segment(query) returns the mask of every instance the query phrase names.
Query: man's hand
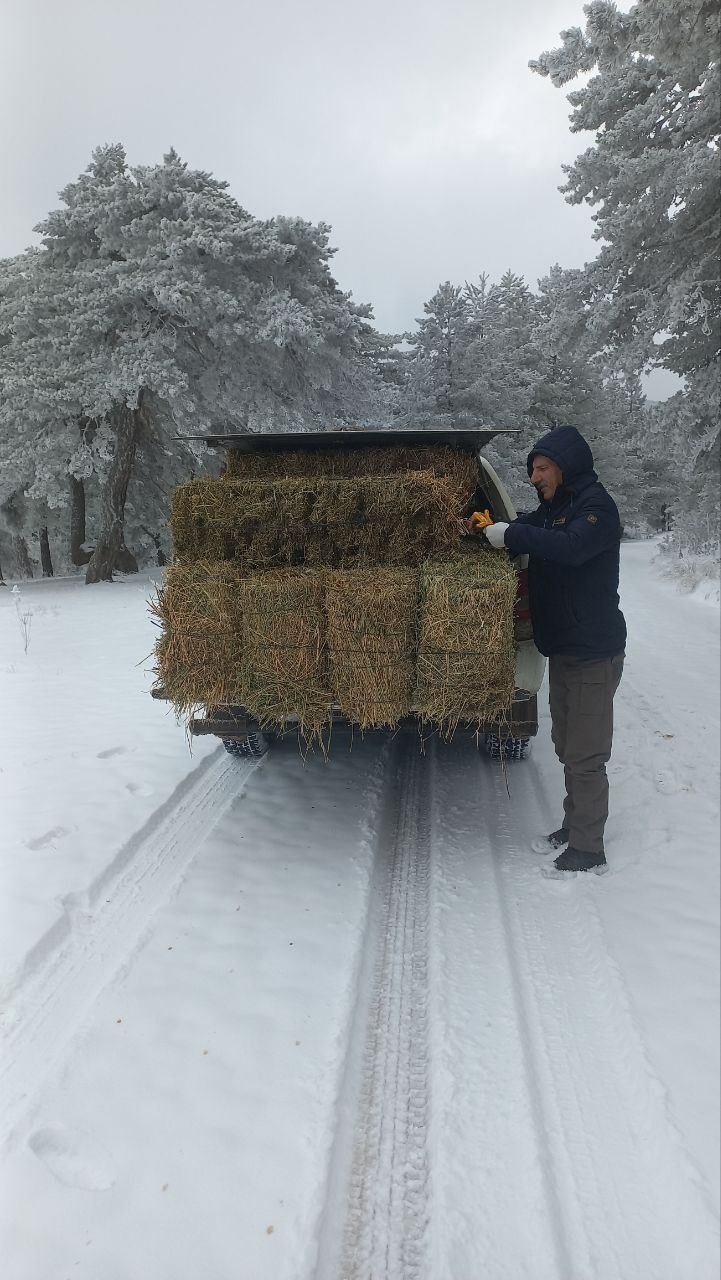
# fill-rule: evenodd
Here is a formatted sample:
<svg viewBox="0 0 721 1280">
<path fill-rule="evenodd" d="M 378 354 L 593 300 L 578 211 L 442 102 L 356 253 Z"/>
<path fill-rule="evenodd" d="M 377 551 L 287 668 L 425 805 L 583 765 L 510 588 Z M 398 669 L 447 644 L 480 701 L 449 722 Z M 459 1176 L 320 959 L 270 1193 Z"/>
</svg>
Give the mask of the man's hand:
<svg viewBox="0 0 721 1280">
<path fill-rule="evenodd" d="M 497 549 L 502 549 L 505 545 L 505 533 L 508 527 L 508 522 L 497 522 L 483 529 L 483 533 L 491 546 Z"/>
</svg>

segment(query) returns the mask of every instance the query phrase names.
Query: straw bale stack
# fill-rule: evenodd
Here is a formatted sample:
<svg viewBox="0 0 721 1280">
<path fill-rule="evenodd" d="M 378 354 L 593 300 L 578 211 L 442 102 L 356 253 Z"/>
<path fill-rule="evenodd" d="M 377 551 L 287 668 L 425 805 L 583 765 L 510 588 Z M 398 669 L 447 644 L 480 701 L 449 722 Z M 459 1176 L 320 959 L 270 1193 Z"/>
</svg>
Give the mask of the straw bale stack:
<svg viewBox="0 0 721 1280">
<path fill-rule="evenodd" d="M 240 705 L 262 725 L 280 727 L 295 722 L 306 739 L 322 739 L 336 708 L 360 727 L 395 725 L 412 712 L 450 734 L 459 722 L 493 720 L 508 713 L 513 690 L 515 573 L 506 555 L 478 541 L 462 545 L 458 516 L 480 482 L 476 458 L 445 446 L 386 447 L 230 453 L 226 473 L 221 479 L 192 481 L 175 491 L 171 521 L 176 553 L 155 608 L 162 630 L 156 649 L 159 680 L 180 713 Z"/>
<path fill-rule="evenodd" d="M 415 705 L 424 720 L 431 721 L 450 735 L 461 721 L 481 722 L 508 715 L 514 687 L 513 609 L 516 589 L 515 571 L 504 553 L 474 546 L 461 549 L 448 560 L 428 560 L 421 571 L 421 583 Z"/>
<path fill-rule="evenodd" d="M 176 555 L 181 561 L 230 560 L 249 571 L 293 565 L 346 567 L 387 564 L 418 566 L 429 554 L 452 550 L 458 543 L 459 527 L 452 481 L 429 470 L 386 474 L 381 482 L 377 476 L 339 477 L 323 476 L 265 480 L 196 480 L 180 487 L 174 495 L 171 520 Z"/>
<path fill-rule="evenodd" d="M 418 579 L 418 570 L 382 568 L 346 572 L 331 570 L 327 572 L 325 593 L 330 683 L 336 701 L 348 718 L 362 727 L 395 725 L 411 712 L 415 673 Z"/>
</svg>

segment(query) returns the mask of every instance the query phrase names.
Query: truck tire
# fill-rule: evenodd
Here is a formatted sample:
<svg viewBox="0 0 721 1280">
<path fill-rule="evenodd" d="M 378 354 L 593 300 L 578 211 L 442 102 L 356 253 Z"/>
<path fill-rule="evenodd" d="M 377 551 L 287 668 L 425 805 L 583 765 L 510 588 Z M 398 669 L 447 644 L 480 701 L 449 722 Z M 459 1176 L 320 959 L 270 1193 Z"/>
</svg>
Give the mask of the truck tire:
<svg viewBox="0 0 721 1280">
<path fill-rule="evenodd" d="M 496 760 L 519 761 L 527 759 L 530 751 L 530 738 L 520 738 L 509 735 L 502 737 L 496 733 L 486 733 L 484 737 L 484 749 L 489 758 Z"/>
<path fill-rule="evenodd" d="M 222 739 L 224 747 L 228 753 L 239 758 L 259 758 L 266 754 L 269 748 L 269 741 L 261 731 L 258 730 L 250 733 L 244 739 Z"/>
</svg>

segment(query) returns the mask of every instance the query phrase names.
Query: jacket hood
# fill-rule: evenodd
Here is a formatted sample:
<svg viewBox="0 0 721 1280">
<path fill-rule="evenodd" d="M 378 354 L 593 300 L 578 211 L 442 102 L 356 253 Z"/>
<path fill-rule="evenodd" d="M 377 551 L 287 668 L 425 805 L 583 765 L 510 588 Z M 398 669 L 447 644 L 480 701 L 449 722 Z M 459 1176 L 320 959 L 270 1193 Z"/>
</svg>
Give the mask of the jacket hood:
<svg viewBox="0 0 721 1280">
<path fill-rule="evenodd" d="M 560 467 L 563 475 L 563 485 L 568 491 L 578 490 L 598 479 L 593 467 L 593 457 L 590 447 L 579 431 L 574 426 L 564 425 L 554 429 L 539 439 L 527 456 L 527 469 L 530 477 L 535 455 L 542 455 L 548 457 Z"/>
</svg>

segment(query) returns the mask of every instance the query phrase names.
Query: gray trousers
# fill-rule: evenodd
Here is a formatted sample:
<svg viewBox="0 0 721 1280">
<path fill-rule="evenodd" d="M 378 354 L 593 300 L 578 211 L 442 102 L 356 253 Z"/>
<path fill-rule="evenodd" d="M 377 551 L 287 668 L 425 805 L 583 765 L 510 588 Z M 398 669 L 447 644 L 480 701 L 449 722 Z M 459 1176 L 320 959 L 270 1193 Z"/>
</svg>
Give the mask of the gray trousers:
<svg viewBox="0 0 721 1280">
<path fill-rule="evenodd" d="M 613 730 L 613 699 L 623 671 L 624 654 L 612 658 L 592 660 L 555 656 L 549 658 L 549 683 L 552 738 L 557 756 L 564 766 L 566 792 L 563 827 L 569 829 L 571 846 L 584 852 L 597 853 L 604 851 L 604 830 L 608 812 L 608 781 L 605 767 L 611 753 Z"/>
</svg>

